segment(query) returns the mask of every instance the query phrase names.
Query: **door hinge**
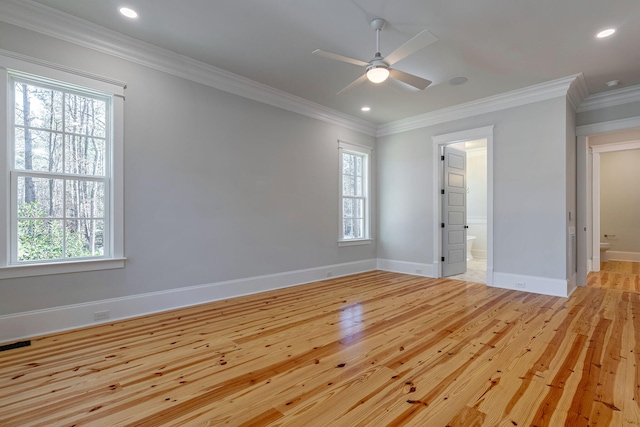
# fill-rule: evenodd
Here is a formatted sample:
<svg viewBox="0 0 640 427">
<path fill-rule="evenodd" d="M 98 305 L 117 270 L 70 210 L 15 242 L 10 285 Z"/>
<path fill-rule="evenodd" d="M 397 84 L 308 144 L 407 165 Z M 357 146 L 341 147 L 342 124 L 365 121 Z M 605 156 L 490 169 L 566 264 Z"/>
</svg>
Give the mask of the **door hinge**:
<svg viewBox="0 0 640 427">
<path fill-rule="evenodd" d="M 441 223 L 441 228 L 445 228 L 445 223 Z"/>
<path fill-rule="evenodd" d="M 444 262 L 445 261 L 445 257 L 441 257 L 441 261 Z"/>
<path fill-rule="evenodd" d="M 441 161 L 444 161 L 445 160 L 445 156 L 443 154 L 441 157 Z"/>
<path fill-rule="evenodd" d="M 445 194 L 445 190 L 443 188 L 441 191 L 442 196 L 443 195 Z"/>
</svg>

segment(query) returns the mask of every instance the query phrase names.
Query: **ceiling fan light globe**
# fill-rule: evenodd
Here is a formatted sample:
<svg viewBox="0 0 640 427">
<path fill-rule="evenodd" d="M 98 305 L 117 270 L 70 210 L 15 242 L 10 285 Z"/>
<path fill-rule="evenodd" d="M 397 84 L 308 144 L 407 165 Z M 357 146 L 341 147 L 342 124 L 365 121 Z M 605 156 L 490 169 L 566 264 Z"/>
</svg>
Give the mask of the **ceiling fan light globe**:
<svg viewBox="0 0 640 427">
<path fill-rule="evenodd" d="M 373 66 L 368 69 L 366 73 L 368 80 L 374 83 L 380 83 L 385 81 L 389 77 L 389 72 L 388 68 L 381 66 Z"/>
</svg>

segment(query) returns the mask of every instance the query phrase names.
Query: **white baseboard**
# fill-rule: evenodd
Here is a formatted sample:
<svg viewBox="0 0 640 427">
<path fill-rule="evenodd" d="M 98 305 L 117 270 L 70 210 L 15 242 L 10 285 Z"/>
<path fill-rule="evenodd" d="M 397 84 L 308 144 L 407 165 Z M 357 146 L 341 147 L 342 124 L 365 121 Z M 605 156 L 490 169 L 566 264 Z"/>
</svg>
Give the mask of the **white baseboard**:
<svg viewBox="0 0 640 427">
<path fill-rule="evenodd" d="M 640 252 L 634 252 L 614 251 L 608 250 L 606 253 L 606 261 L 621 261 L 636 262 L 640 262 Z"/>
<path fill-rule="evenodd" d="M 530 276 L 498 272 L 493 272 L 493 286 L 499 288 L 516 290 L 520 291 L 536 293 L 554 296 L 569 297 L 570 281 L 566 280 L 551 278 Z M 523 284 L 524 287 L 519 286 L 516 284 Z M 575 279 L 573 286 L 575 288 Z"/>
<path fill-rule="evenodd" d="M 429 277 L 435 277 L 435 269 L 433 264 L 428 264 L 382 259 L 377 259 L 377 268 L 381 270 L 394 272 Z"/>
<path fill-rule="evenodd" d="M 40 310 L 0 316 L 0 342 L 6 342 L 104 323 L 154 313 L 235 297 L 289 287 L 326 279 L 330 272 L 330 278 L 376 270 L 376 259 L 360 261 L 248 278 L 181 288 L 151 293 Z M 109 320 L 94 321 L 94 312 L 110 311 Z"/>
</svg>

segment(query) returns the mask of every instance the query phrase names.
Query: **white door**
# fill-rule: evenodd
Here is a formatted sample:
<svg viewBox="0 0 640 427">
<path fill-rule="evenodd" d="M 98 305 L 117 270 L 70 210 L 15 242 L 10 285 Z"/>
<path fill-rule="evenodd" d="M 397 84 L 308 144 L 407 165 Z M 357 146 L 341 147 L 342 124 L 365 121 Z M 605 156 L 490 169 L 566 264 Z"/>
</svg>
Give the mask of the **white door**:
<svg viewBox="0 0 640 427">
<path fill-rule="evenodd" d="M 443 208 L 442 219 L 442 276 L 445 277 L 465 273 L 467 268 L 466 261 L 466 237 L 467 233 L 466 216 L 466 152 L 448 146 L 444 146 L 443 185 L 442 204 Z"/>
</svg>

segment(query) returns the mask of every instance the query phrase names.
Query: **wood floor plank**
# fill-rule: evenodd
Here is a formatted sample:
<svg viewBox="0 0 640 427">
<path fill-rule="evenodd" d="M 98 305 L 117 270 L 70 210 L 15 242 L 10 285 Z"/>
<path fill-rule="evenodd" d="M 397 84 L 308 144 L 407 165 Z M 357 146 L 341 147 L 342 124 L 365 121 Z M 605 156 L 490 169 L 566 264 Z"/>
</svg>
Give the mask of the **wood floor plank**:
<svg viewBox="0 0 640 427">
<path fill-rule="evenodd" d="M 589 274 L 588 287 L 578 288 L 569 299 L 492 288 L 480 284 L 375 271 L 232 299 L 32 339 L 32 346 L 0 353 L 0 426 L 215 426 L 316 426 L 426 426 L 640 426 L 640 263 L 603 262 L 601 274 Z"/>
</svg>

